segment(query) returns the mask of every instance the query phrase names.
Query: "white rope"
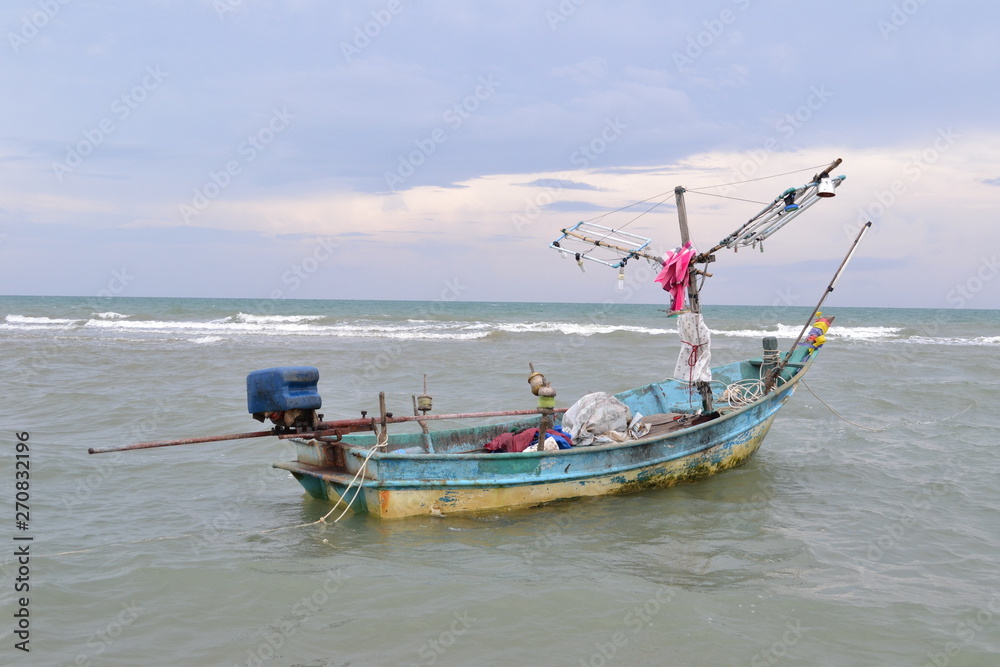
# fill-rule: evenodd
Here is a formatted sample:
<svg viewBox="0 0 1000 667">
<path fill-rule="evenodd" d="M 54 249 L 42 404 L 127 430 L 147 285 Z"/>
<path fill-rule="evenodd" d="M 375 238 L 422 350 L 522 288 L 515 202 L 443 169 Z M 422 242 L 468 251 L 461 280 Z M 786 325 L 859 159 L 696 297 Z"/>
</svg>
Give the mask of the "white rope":
<svg viewBox="0 0 1000 667">
<path fill-rule="evenodd" d="M 744 379 L 732 383 L 728 385 L 722 395 L 721 399 L 728 402 L 731 406 L 741 407 L 757 401 L 764 396 L 764 383 L 758 379 Z"/>
<path fill-rule="evenodd" d="M 387 447 L 388 439 L 387 429 L 383 429 L 378 432 L 376 444 L 370 449 L 354 477 L 347 486 L 344 493 L 330 511 L 315 523 L 327 523 L 326 519 L 337 507 L 351 489 L 354 484 L 363 474 L 372 455 L 381 448 Z M 338 522 L 350 509 L 362 489 L 362 484 L 359 480 L 354 494 L 347 503 L 343 511 L 332 523 Z"/>
</svg>

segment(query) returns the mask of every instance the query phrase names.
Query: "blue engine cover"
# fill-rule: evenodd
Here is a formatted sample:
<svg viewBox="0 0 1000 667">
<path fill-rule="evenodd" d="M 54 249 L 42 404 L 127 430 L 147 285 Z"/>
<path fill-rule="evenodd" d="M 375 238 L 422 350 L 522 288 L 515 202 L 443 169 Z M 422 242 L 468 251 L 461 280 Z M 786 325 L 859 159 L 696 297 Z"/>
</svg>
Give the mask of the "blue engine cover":
<svg viewBox="0 0 1000 667">
<path fill-rule="evenodd" d="M 251 414 L 298 409 L 317 409 L 321 407 L 322 401 L 317 389 L 319 370 L 313 367 L 278 367 L 251 372 L 247 377 L 247 392 L 248 410 Z"/>
</svg>

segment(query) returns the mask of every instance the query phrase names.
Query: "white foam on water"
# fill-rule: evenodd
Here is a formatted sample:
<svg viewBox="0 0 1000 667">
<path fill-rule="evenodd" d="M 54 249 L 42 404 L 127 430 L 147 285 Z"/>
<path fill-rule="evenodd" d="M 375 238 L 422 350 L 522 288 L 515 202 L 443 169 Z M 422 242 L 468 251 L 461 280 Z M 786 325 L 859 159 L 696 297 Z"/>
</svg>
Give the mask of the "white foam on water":
<svg viewBox="0 0 1000 667">
<path fill-rule="evenodd" d="M 39 317 L 10 314 L 5 317 L 5 324 L 0 328 L 28 330 L 37 329 L 65 328 L 79 323 L 83 321 L 78 319 Z"/>
<path fill-rule="evenodd" d="M 218 336 L 202 336 L 204 337 L 193 338 L 190 342 L 197 344 L 211 344 L 225 340 L 224 337 Z"/>
<path fill-rule="evenodd" d="M 993 336 L 987 337 L 981 336 L 969 338 L 961 337 L 935 337 L 912 336 L 901 341 L 909 344 L 930 345 L 965 346 L 993 346 L 1000 345 L 1000 336 Z"/>
<path fill-rule="evenodd" d="M 586 324 L 566 322 L 528 322 L 526 323 L 497 323 L 493 325 L 487 325 L 498 331 L 506 333 L 559 333 L 568 335 L 589 336 L 597 334 L 609 334 L 621 332 L 656 335 L 673 333 L 674 329 L 622 325 L 592 324 Z"/>
<path fill-rule="evenodd" d="M 321 315 L 259 315 L 247 314 L 241 312 L 231 318 L 225 318 L 237 322 L 251 324 L 259 324 L 264 325 L 274 323 L 301 323 L 322 320 L 327 316 Z"/>
<path fill-rule="evenodd" d="M 826 335 L 830 340 L 839 338 L 863 341 L 876 341 L 897 338 L 902 328 L 877 326 L 871 327 L 839 327 L 835 324 Z M 778 323 L 775 329 L 710 330 L 713 335 L 733 337 L 743 337 L 756 338 L 766 336 L 773 336 L 792 339 L 796 338 L 802 330 L 802 325 L 787 325 Z"/>
</svg>

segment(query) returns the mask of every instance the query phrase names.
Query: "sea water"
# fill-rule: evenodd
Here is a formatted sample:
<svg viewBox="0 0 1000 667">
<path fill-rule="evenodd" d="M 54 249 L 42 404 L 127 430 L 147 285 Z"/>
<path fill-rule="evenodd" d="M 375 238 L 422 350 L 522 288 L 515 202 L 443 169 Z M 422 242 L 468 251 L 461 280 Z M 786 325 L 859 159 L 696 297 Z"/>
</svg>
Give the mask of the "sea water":
<svg viewBox="0 0 1000 667">
<path fill-rule="evenodd" d="M 536 402 L 526 383 L 529 361 L 553 383 L 562 408 L 589 391 L 616 392 L 672 375 L 679 345 L 674 322 L 653 305 L 0 297 L 2 408 L 0 571 L 0 663 L 43 665 L 505 665 L 1000 665 L 1000 461 L 995 414 L 1000 392 L 1000 317 L 995 311 L 828 308 L 836 320 L 806 382 L 780 413 L 761 450 L 747 464 L 699 483 L 623 496 L 561 502 L 524 510 L 385 521 L 349 514 L 335 525 L 312 524 L 332 508 L 307 496 L 290 475 L 269 465 L 294 455 L 273 437 L 88 456 L 89 447 L 260 430 L 246 410 L 245 377 L 252 370 L 282 365 L 316 365 L 327 420 L 377 413 L 378 391 L 385 391 L 390 411 L 407 415 L 425 383 L 438 413 L 531 409 Z M 760 354 L 762 336 L 774 334 L 787 350 L 809 317 L 808 308 L 707 307 L 713 366 Z"/>
</svg>

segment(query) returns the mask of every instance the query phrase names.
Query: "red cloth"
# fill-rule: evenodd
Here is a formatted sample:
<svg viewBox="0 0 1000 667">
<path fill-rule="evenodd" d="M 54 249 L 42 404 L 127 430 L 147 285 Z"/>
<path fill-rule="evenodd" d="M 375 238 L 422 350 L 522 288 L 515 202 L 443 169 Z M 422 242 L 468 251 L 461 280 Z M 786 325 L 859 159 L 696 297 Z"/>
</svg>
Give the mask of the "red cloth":
<svg viewBox="0 0 1000 667">
<path fill-rule="evenodd" d="M 663 268 L 654 281 L 662 284 L 664 290 L 671 292 L 673 299 L 671 309 L 675 311 L 683 309 L 690 276 L 689 265 L 696 253 L 690 241 L 674 251 L 668 251 L 665 256 L 665 262 Z"/>
<path fill-rule="evenodd" d="M 512 452 L 510 453 L 522 452 L 526 449 L 531 446 L 538 433 L 538 428 L 531 428 L 517 433 L 504 433 L 494 439 L 485 445 L 485 449 L 492 452 Z M 562 433 L 549 429 L 546 434 L 563 437 L 569 441 L 569 437 Z"/>
</svg>

